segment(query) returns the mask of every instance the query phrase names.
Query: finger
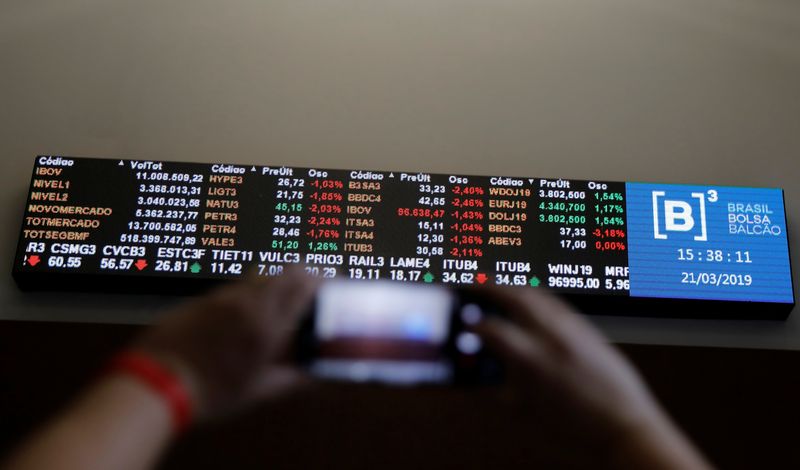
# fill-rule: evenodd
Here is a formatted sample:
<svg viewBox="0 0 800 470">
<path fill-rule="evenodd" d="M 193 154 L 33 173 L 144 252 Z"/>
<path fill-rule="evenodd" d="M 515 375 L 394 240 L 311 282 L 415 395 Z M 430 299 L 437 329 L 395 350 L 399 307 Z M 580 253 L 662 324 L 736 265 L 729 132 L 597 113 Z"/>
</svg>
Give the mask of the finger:
<svg viewBox="0 0 800 470">
<path fill-rule="evenodd" d="M 320 281 L 316 278 L 307 275 L 303 266 L 293 266 L 286 270 L 284 274 L 273 279 L 268 288 L 257 290 L 258 304 L 255 309 L 256 323 L 259 330 L 271 340 L 275 357 L 280 357 L 288 352 L 288 346 L 291 342 L 292 334 L 298 329 L 302 316 L 310 311 L 307 307 L 310 303 L 314 293 Z"/>
<path fill-rule="evenodd" d="M 288 274 L 281 298 L 282 315 L 292 324 L 296 323 L 300 317 L 308 312 L 308 306 L 323 279 L 306 274 L 304 270 L 298 271 L 294 271 Z"/>
<path fill-rule="evenodd" d="M 537 305 L 536 298 L 531 298 L 530 292 L 521 290 L 498 286 L 477 286 L 474 291 L 485 297 L 504 312 L 508 314 L 509 318 L 527 331 L 537 334 L 547 341 L 552 341 L 557 339 L 552 326 L 552 319 L 553 313 L 550 306 Z"/>
<path fill-rule="evenodd" d="M 532 290 L 527 292 L 527 301 L 530 306 L 531 314 L 537 316 L 542 324 L 547 325 L 559 340 L 561 344 L 579 345 L 591 342 L 605 343 L 606 341 L 593 325 L 577 309 L 561 298 L 548 291 Z"/>
<path fill-rule="evenodd" d="M 496 287 L 490 288 L 493 292 L 498 289 L 500 295 L 512 296 L 518 312 L 517 316 L 523 316 L 525 325 L 557 344 L 562 346 L 574 343 L 579 340 L 586 340 L 588 336 L 600 338 L 594 327 L 572 306 L 557 296 L 546 290 L 536 290 L 502 289 Z"/>
<path fill-rule="evenodd" d="M 308 387 L 315 382 L 307 374 L 300 370 L 289 366 L 275 366 L 270 368 L 256 379 L 248 391 L 248 399 L 253 400 L 258 400 L 276 397 Z"/>
<path fill-rule="evenodd" d="M 279 276 L 271 277 L 249 278 L 247 284 L 257 305 L 257 315 L 264 316 L 271 318 L 279 318 L 283 316 L 287 308 L 286 299 L 296 296 L 297 284 L 308 281 L 302 266 L 293 265 L 286 268 L 284 272 Z"/>
<path fill-rule="evenodd" d="M 505 320 L 497 318 L 487 318 L 474 327 L 474 331 L 483 338 L 491 349 L 509 361 L 528 370 L 540 371 L 546 363 L 547 351 L 545 345 L 532 334 Z"/>
</svg>

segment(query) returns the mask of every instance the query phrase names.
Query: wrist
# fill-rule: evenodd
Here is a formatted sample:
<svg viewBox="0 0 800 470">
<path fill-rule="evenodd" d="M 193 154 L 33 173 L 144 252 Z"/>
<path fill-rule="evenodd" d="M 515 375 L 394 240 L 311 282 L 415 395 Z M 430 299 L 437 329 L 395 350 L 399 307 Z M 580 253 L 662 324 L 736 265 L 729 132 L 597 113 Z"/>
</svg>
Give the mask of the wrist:
<svg viewBox="0 0 800 470">
<path fill-rule="evenodd" d="M 172 353 L 149 348 L 138 348 L 134 347 L 134 351 L 141 351 L 173 374 L 183 387 L 192 405 L 192 409 L 195 417 L 200 416 L 204 410 L 206 401 L 203 391 L 202 382 L 195 370 L 191 365 L 177 354 Z"/>
<path fill-rule="evenodd" d="M 173 432 L 179 433 L 186 429 L 192 421 L 197 409 L 198 396 L 195 383 L 188 368 L 175 358 L 165 355 L 137 349 L 128 349 L 117 354 L 109 363 L 108 375 L 115 376 L 121 376 L 133 381 L 137 382 L 163 403 L 170 414 Z"/>
</svg>

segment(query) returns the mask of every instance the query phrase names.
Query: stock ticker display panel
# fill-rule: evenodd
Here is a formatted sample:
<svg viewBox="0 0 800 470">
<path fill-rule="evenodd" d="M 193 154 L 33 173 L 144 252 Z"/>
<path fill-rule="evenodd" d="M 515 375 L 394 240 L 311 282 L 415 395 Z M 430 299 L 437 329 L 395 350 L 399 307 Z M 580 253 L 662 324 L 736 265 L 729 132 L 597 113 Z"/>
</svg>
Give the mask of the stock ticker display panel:
<svg viewBox="0 0 800 470">
<path fill-rule="evenodd" d="M 794 304 L 783 195 L 780 189 L 633 183 L 555 179 L 396 172 L 38 156 L 35 161 L 13 272 L 19 287 L 29 290 L 86 290 L 181 293 L 200 291 L 219 281 L 235 279 L 251 273 L 263 276 L 279 275 L 288 264 L 303 263 L 310 273 L 326 278 L 376 279 L 453 285 L 494 284 L 527 289 L 548 288 L 565 296 L 589 313 L 664 316 L 785 319 Z"/>
</svg>

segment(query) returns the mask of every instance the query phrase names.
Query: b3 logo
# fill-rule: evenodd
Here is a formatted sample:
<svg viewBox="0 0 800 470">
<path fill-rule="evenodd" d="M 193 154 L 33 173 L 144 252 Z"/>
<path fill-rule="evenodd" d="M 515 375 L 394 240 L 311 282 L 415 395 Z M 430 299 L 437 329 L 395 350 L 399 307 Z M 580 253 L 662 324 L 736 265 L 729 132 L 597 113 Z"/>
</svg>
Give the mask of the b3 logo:
<svg viewBox="0 0 800 470">
<path fill-rule="evenodd" d="M 652 191 L 654 239 L 668 239 L 669 232 L 676 232 L 692 234 L 695 241 L 707 241 L 706 201 L 713 203 L 718 200 L 718 194 L 716 190 L 710 190 L 706 192 L 692 192 L 689 199 L 666 199 L 666 191 Z M 696 220 L 696 215 L 699 220 L 699 227 Z"/>
</svg>

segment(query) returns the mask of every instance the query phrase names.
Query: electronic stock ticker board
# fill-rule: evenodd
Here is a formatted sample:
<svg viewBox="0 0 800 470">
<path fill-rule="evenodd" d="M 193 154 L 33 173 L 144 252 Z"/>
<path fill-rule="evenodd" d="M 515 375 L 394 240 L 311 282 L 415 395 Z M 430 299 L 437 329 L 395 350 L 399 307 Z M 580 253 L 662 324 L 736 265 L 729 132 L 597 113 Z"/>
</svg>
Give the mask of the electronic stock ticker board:
<svg viewBox="0 0 800 470">
<path fill-rule="evenodd" d="M 562 294 L 589 313 L 708 318 L 784 319 L 795 305 L 782 189 L 589 181 L 561 179 L 301 168 L 281 166 L 215 164 L 39 156 L 35 162 L 12 275 L 23 290 L 84 290 L 179 293 L 196 292 L 222 280 L 236 279 L 251 272 L 266 276 L 279 275 L 287 264 L 302 263 L 309 272 L 325 278 L 377 279 L 454 285 L 491 284 L 530 289 L 545 287 Z"/>
</svg>

